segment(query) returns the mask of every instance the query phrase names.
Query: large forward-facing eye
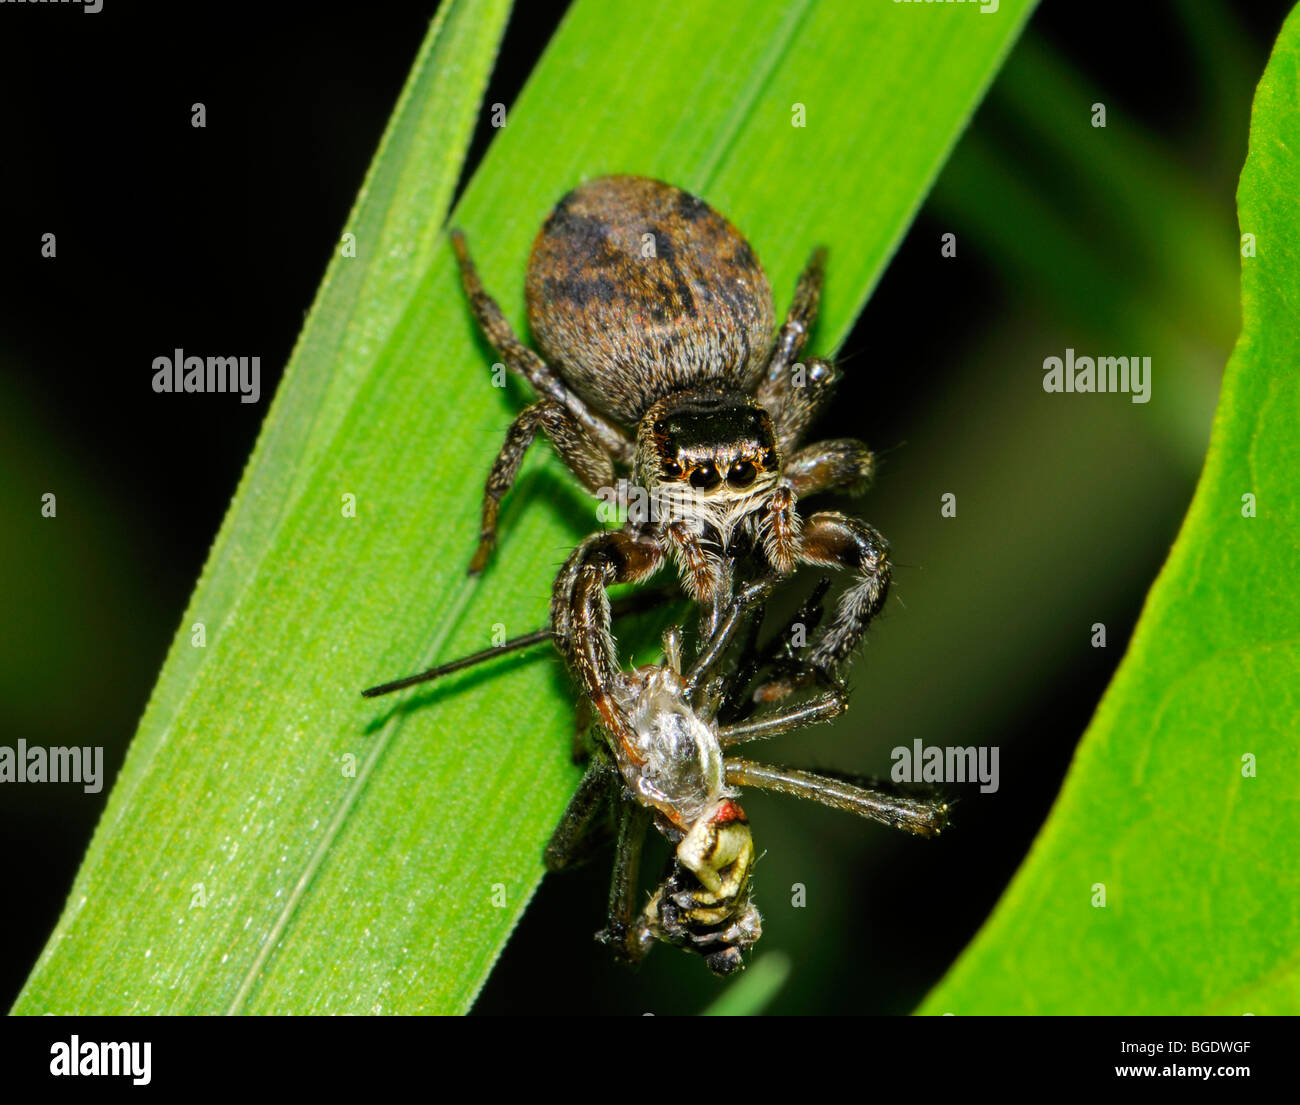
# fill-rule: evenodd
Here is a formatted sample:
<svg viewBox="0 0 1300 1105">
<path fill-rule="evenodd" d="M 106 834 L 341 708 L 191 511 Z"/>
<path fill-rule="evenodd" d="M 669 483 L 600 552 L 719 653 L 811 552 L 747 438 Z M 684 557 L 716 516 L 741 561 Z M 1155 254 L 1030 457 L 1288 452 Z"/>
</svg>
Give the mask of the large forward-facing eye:
<svg viewBox="0 0 1300 1105">
<path fill-rule="evenodd" d="M 691 473 L 690 485 L 698 490 L 709 490 L 717 487 L 721 481 L 721 476 L 713 462 L 704 462 Z"/>
<path fill-rule="evenodd" d="M 748 460 L 741 459 L 732 464 L 727 477 L 728 484 L 735 488 L 744 488 L 749 486 L 754 482 L 757 472 L 754 464 Z"/>
</svg>

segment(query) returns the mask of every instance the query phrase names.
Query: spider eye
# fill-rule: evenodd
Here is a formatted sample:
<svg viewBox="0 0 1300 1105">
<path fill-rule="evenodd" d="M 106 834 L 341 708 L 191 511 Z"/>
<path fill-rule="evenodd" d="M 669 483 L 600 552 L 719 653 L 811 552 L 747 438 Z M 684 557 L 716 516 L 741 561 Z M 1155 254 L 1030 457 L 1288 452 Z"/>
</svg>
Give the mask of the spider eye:
<svg viewBox="0 0 1300 1105">
<path fill-rule="evenodd" d="M 730 468 L 727 479 L 731 487 L 742 488 L 747 487 L 754 482 L 757 472 L 753 463 L 743 459 L 735 462 Z"/>
<path fill-rule="evenodd" d="M 705 462 L 699 466 L 691 473 L 690 482 L 691 486 L 699 490 L 709 490 L 718 486 L 721 481 L 721 477 L 717 469 L 712 462 Z"/>
<path fill-rule="evenodd" d="M 675 460 L 668 459 L 663 462 L 662 469 L 663 475 L 668 478 L 673 479 L 680 478 L 683 472 L 682 466 Z"/>
<path fill-rule="evenodd" d="M 652 425 L 652 431 L 657 435 L 664 435 L 667 431 L 667 426 L 664 420 L 660 419 L 655 421 Z"/>
<path fill-rule="evenodd" d="M 762 461 L 763 468 L 768 471 L 773 471 L 777 468 L 778 460 L 775 450 L 770 448 L 763 454 Z"/>
</svg>

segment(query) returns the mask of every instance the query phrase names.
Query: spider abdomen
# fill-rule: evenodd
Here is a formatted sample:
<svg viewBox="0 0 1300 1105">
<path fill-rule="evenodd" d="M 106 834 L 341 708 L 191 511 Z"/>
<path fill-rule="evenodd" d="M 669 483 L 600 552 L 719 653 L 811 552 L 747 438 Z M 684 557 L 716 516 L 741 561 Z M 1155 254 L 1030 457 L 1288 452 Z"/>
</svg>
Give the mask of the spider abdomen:
<svg viewBox="0 0 1300 1105">
<path fill-rule="evenodd" d="M 531 250 L 526 283 L 529 322 L 536 340 L 578 395 L 593 408 L 626 425 L 634 424 L 656 400 L 674 391 L 706 384 L 747 392 L 755 385 L 770 351 L 774 320 L 771 289 L 754 253 L 737 229 L 702 200 L 666 183 L 635 176 L 611 176 L 588 181 L 561 199 L 545 222 Z"/>
</svg>

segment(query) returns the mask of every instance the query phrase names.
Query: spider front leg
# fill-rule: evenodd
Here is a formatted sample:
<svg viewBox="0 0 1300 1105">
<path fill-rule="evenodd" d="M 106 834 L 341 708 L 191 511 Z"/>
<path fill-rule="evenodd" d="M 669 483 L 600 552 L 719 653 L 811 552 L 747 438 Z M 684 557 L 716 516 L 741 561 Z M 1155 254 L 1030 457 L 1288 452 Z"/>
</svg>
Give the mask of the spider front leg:
<svg viewBox="0 0 1300 1105">
<path fill-rule="evenodd" d="M 515 482 L 526 451 L 533 441 L 539 429 L 543 430 L 568 468 L 579 478 L 585 488 L 594 493 L 613 484 L 614 474 L 612 459 L 590 436 L 568 408 L 553 399 L 543 399 L 528 406 L 514 420 L 486 482 L 483 501 L 479 544 L 469 568 L 469 574 L 477 575 L 484 569 L 495 544 L 500 502 Z"/>
<path fill-rule="evenodd" d="M 619 671 L 616 645 L 610 629 L 611 615 L 607 589 L 615 584 L 643 582 L 663 565 L 664 551 L 655 535 L 630 526 L 620 530 L 599 532 L 582 541 L 569 556 L 554 585 L 551 603 L 551 626 L 555 641 L 582 691 L 588 696 L 610 738 L 619 742 L 622 754 L 633 763 L 643 763 L 643 757 L 637 752 L 630 723 L 611 695 Z"/>
<path fill-rule="evenodd" d="M 875 474 L 874 454 L 863 442 L 853 439 L 830 439 L 802 448 L 787 460 L 783 473 L 795 494 L 800 497 L 827 491 L 839 491 L 851 494 L 859 494 L 869 486 Z"/>
<path fill-rule="evenodd" d="M 825 627 L 812 651 L 811 664 L 817 670 L 830 673 L 859 643 L 870 623 L 883 607 L 891 581 L 887 542 L 874 528 L 858 519 L 836 512 L 819 512 L 808 519 L 802 531 L 799 558 L 804 564 L 838 568 L 853 572 L 855 576 L 842 596 L 829 625 Z"/>
<path fill-rule="evenodd" d="M 804 524 L 797 511 L 797 501 L 801 496 L 829 490 L 859 491 L 869 483 L 874 471 L 874 456 L 866 445 L 853 439 L 835 439 L 819 443 L 796 453 L 785 466 L 783 484 L 777 487 L 762 506 L 758 518 L 758 534 L 767 562 L 782 575 L 791 574 L 800 563 L 822 563 L 804 556 Z"/>
<path fill-rule="evenodd" d="M 778 383 L 769 388 L 766 382 L 759 390 L 758 398 L 772 416 L 777 442 L 783 453 L 789 454 L 797 447 L 811 425 L 825 408 L 843 374 L 831 362 L 823 358 L 808 358 L 804 362 L 788 367 Z"/>
<path fill-rule="evenodd" d="M 887 542 L 875 529 L 858 519 L 836 512 L 820 512 L 809 517 L 801 527 L 794 559 L 796 563 L 851 571 L 855 577 L 841 596 L 831 621 L 819 634 L 806 666 L 786 676 L 771 680 L 755 692 L 754 701 L 778 702 L 813 679 L 833 681 L 838 664 L 847 658 L 863 637 L 870 623 L 883 607 L 891 580 Z"/>
</svg>

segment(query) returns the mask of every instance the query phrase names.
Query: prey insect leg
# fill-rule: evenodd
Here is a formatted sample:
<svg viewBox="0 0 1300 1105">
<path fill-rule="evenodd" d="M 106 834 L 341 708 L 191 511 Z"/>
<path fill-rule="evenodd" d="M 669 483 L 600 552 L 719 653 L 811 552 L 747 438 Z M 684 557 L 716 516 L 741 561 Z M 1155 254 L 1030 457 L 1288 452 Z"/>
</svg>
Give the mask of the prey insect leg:
<svg viewBox="0 0 1300 1105">
<path fill-rule="evenodd" d="M 761 651 L 753 643 L 742 655 L 736 678 L 732 683 L 722 709 L 735 721 L 747 716 L 755 703 L 770 703 L 784 700 L 809 678 L 819 678 L 823 682 L 833 682 L 822 673 L 805 674 L 808 665 L 799 660 L 794 652 L 797 633 L 804 644 L 809 634 L 816 630 L 824 616 L 823 598 L 830 585 L 829 577 L 822 577 L 807 598 L 779 632 L 773 635 Z M 761 669 L 773 672 L 742 706 L 742 694 Z"/>
<path fill-rule="evenodd" d="M 616 792 L 617 777 L 607 762 L 597 757 L 591 763 L 570 800 L 546 847 L 544 855 L 546 866 L 552 872 L 575 866 L 589 857 L 597 842 L 593 842 L 595 826 L 600 815 L 607 808 L 607 803 Z"/>
<path fill-rule="evenodd" d="M 766 789 L 814 801 L 826 806 L 855 814 L 920 836 L 936 836 L 948 825 L 949 803 L 937 797 L 918 798 L 893 794 L 881 789 L 854 784 L 830 776 L 777 765 L 763 764 L 736 758 L 728 758 L 725 762 L 727 783 L 736 786 Z"/>
<path fill-rule="evenodd" d="M 364 697 L 378 697 L 415 685 L 429 682 L 493 659 L 510 652 L 521 650 L 555 638 L 554 630 L 549 627 L 510 639 L 503 643 L 451 661 L 443 663 L 419 673 L 367 688 L 361 692 Z M 623 596 L 610 603 L 610 618 L 614 619 L 655 609 L 677 597 L 676 588 L 670 586 L 646 590 Z M 585 729 L 586 725 L 580 725 L 579 730 Z M 578 757 L 578 762 L 587 757 Z"/>
<path fill-rule="evenodd" d="M 734 724 L 721 727 L 718 732 L 719 744 L 724 749 L 743 742 L 771 737 L 784 732 L 832 719 L 844 713 L 848 706 L 847 692 L 839 688 L 826 691 L 804 702 Z"/>
<path fill-rule="evenodd" d="M 646 831 L 650 822 L 650 810 L 630 801 L 619 802 L 619 832 L 609 899 L 607 927 L 596 934 L 596 940 L 614 947 L 616 956 L 631 964 L 639 963 L 655 939 L 637 915 L 637 900 L 640 866 Z"/>
</svg>

